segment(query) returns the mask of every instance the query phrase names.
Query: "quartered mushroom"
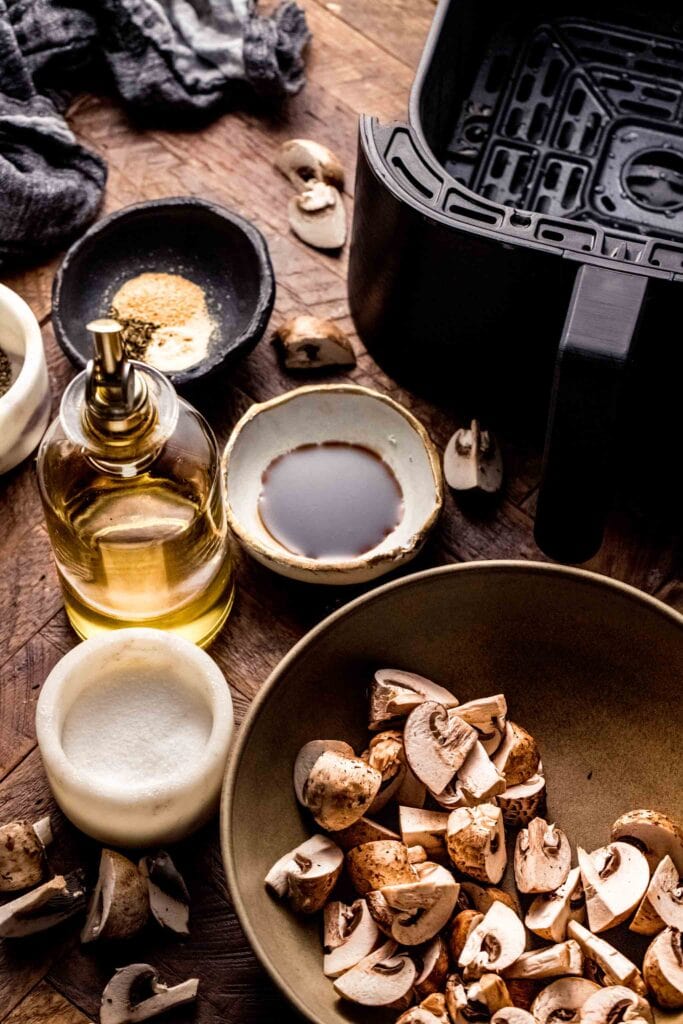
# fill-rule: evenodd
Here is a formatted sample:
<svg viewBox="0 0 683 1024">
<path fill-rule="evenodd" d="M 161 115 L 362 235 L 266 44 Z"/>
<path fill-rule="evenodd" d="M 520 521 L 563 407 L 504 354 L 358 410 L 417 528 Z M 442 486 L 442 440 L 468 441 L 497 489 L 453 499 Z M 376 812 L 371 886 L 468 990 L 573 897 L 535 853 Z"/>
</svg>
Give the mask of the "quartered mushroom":
<svg viewBox="0 0 683 1024">
<path fill-rule="evenodd" d="M 142 858 L 139 863 L 140 873 L 147 881 L 149 904 L 152 915 L 159 925 L 179 935 L 189 935 L 190 895 L 184 880 L 167 852 L 160 851 L 155 855 Z"/>
<path fill-rule="evenodd" d="M 295 911 L 305 914 L 311 914 L 321 909 L 335 885 L 343 867 L 344 855 L 338 846 L 326 836 L 315 835 L 308 840 L 278 860 L 269 871 L 265 879 L 265 886 L 281 898 L 287 898 Z"/>
<path fill-rule="evenodd" d="M 304 805 L 304 788 L 313 767 L 320 756 L 327 751 L 332 751 L 350 758 L 355 758 L 355 751 L 347 742 L 338 740 L 313 740 L 303 745 L 299 751 L 294 765 L 293 776 L 294 789 L 298 802 Z"/>
<path fill-rule="evenodd" d="M 532 819 L 544 810 L 546 798 L 546 792 L 545 777 L 536 773 L 524 782 L 509 787 L 496 798 L 501 809 L 505 823 L 511 827 L 526 827 Z"/>
<path fill-rule="evenodd" d="M 383 840 L 401 841 L 399 834 L 372 819 L 364 816 L 345 829 L 336 831 L 334 837 L 336 843 L 345 851 L 366 843 Z"/>
<path fill-rule="evenodd" d="M 334 981 L 334 989 L 337 995 L 356 1003 L 367 1006 L 390 1006 L 405 997 L 412 989 L 417 973 L 415 965 L 407 952 L 399 950 L 396 942 L 390 940 Z"/>
<path fill-rule="evenodd" d="M 477 733 L 475 729 L 457 717 L 450 717 L 447 708 L 433 701 L 426 701 L 410 711 L 405 725 L 404 738 L 405 755 L 412 771 L 428 788 L 431 792 L 438 793 L 442 791 L 465 761 L 477 740 Z"/>
<path fill-rule="evenodd" d="M 198 979 L 190 979 L 176 986 L 169 987 L 159 981 L 155 968 L 147 964 L 133 964 L 118 970 L 105 988 L 102 997 L 100 1013 L 100 1024 L 134 1024 L 166 1012 L 172 1008 L 189 1004 L 195 1000 L 199 983 Z"/>
<path fill-rule="evenodd" d="M 567 879 L 571 865 L 571 849 L 566 834 L 554 824 L 549 824 L 542 818 L 538 817 L 531 820 L 528 826 L 520 831 L 517 838 L 514 857 L 514 870 L 517 887 L 521 893 L 540 893 L 554 891 Z"/>
<path fill-rule="evenodd" d="M 384 885 L 407 883 L 417 879 L 417 871 L 410 862 L 407 846 L 398 840 L 378 840 L 362 844 L 348 851 L 346 858 L 347 872 L 352 883 L 359 895 L 363 896 L 371 891 L 381 889 Z"/>
<path fill-rule="evenodd" d="M 520 917 L 522 916 L 521 906 L 516 895 L 491 885 L 482 886 L 470 881 L 462 881 L 461 886 L 461 893 L 465 894 L 469 900 L 472 907 L 478 912 L 486 913 L 494 902 L 502 902 L 512 910 Z"/>
<path fill-rule="evenodd" d="M 480 742 L 476 742 L 458 772 L 458 785 L 465 797 L 469 799 L 471 803 L 478 803 L 486 800 L 503 792 L 506 788 L 506 779 L 498 770 Z"/>
<path fill-rule="evenodd" d="M 641 973 L 636 965 L 607 941 L 595 935 L 578 922 L 570 921 L 567 928 L 569 936 L 579 944 L 586 959 L 591 961 L 597 970 L 594 972 L 602 984 L 610 985 L 622 985 L 641 995 L 646 995 L 646 988 Z"/>
<path fill-rule="evenodd" d="M 53 928 L 78 913 L 85 907 L 86 897 L 82 871 L 75 871 L 66 876 L 58 875 L 34 889 L 0 907 L 0 938 L 21 938 Z"/>
<path fill-rule="evenodd" d="M 445 840 L 449 817 L 449 813 L 442 811 L 435 811 L 403 806 L 399 806 L 399 826 L 402 840 L 407 846 L 422 845 L 430 857 L 444 857 L 446 853 L 446 845 Z"/>
<path fill-rule="evenodd" d="M 459 891 L 459 885 L 447 869 L 435 863 L 428 862 L 415 866 L 417 877 L 414 881 L 383 886 L 380 891 L 368 893 L 367 900 L 372 914 L 380 929 L 402 945 L 411 946 L 420 945 L 430 940 L 441 931 L 453 914 Z"/>
<path fill-rule="evenodd" d="M 424 946 L 411 949 L 411 956 L 416 965 L 418 973 L 415 982 L 415 990 L 417 998 L 422 999 L 435 992 L 439 992 L 443 989 L 449 969 L 449 957 L 445 942 L 439 935 Z"/>
<path fill-rule="evenodd" d="M 291 229 L 300 239 L 315 248 L 326 250 L 338 250 L 345 244 L 347 230 L 346 213 L 342 196 L 336 188 L 321 181 L 313 181 L 306 185 L 301 193 L 291 198 L 288 205 L 288 216 Z"/>
<path fill-rule="evenodd" d="M 589 926 L 592 932 L 601 932 L 622 923 L 641 902 L 649 885 L 649 868 L 645 856 L 633 845 L 618 841 L 589 853 L 579 847 L 577 853 L 585 896 Z"/>
<path fill-rule="evenodd" d="M 406 717 L 415 707 L 427 700 L 436 702 L 447 708 L 457 707 L 458 700 L 447 690 L 424 677 L 410 672 L 394 669 L 381 669 L 375 673 L 370 692 L 369 729 L 375 731 L 384 728 L 384 723 Z"/>
<path fill-rule="evenodd" d="M 373 951 L 380 941 L 380 933 L 369 911 L 366 901 L 360 898 L 349 905 L 339 901 L 328 902 L 324 909 L 324 922 L 323 943 L 324 947 L 323 972 L 327 977 L 335 978 L 356 965 Z"/>
<path fill-rule="evenodd" d="M 452 435 L 445 449 L 443 463 L 444 475 L 449 486 L 458 492 L 468 492 L 475 491 L 493 495 L 501 489 L 503 477 L 503 464 L 500 448 L 492 431 L 481 429 L 479 422 L 473 418 L 469 428 L 460 428 Z"/>
<path fill-rule="evenodd" d="M 353 366 L 357 362 L 352 344 L 343 330 L 333 321 L 303 314 L 289 319 L 278 327 L 273 337 L 281 351 L 285 367 L 291 370 L 308 370 L 336 366 Z"/>
<path fill-rule="evenodd" d="M 464 909 L 457 914 L 450 923 L 448 943 L 450 956 L 453 962 L 457 963 L 471 931 L 483 920 L 484 914 L 474 909 Z"/>
<path fill-rule="evenodd" d="M 475 699 L 457 706 L 451 713 L 458 716 L 477 730 L 479 740 L 487 754 L 492 755 L 499 746 L 502 740 L 506 725 L 507 703 L 504 694 L 497 694 L 493 696 Z"/>
<path fill-rule="evenodd" d="M 643 972 L 645 980 L 658 1004 L 665 1009 L 683 1009 L 683 937 L 681 932 L 674 928 L 668 927 L 658 934 L 647 949 L 643 963 Z"/>
<path fill-rule="evenodd" d="M 0 893 L 16 892 L 36 886 L 43 880 L 47 869 L 46 848 L 52 841 L 50 817 L 46 817 L 32 824 L 23 819 L 0 826 Z"/>
<path fill-rule="evenodd" d="M 537 773 L 540 761 L 540 755 L 535 739 L 525 729 L 516 723 L 508 720 L 502 741 L 492 758 L 494 764 L 500 773 L 504 775 L 507 788 L 523 783 Z"/>
<path fill-rule="evenodd" d="M 446 1001 L 454 1024 L 487 1024 L 498 1011 L 512 1006 L 508 989 L 504 981 L 494 973 L 483 974 L 478 980 L 465 986 L 456 975 L 452 977 L 450 988 L 446 992 Z"/>
<path fill-rule="evenodd" d="M 582 1008 L 590 997 L 601 990 L 597 984 L 585 978 L 579 978 L 569 977 L 556 980 L 542 990 L 531 1005 L 531 1012 L 537 1024 L 572 1024 L 579 1021 Z"/>
<path fill-rule="evenodd" d="M 653 810 L 639 809 L 625 813 L 615 821 L 611 830 L 611 840 L 630 843 L 642 852 L 647 859 L 651 872 L 655 869 L 663 857 L 668 854 L 678 869 L 679 875 L 683 875 L 683 827 L 667 815 Z"/>
<path fill-rule="evenodd" d="M 535 1019 L 529 1011 L 515 1006 L 510 1007 L 504 1007 L 497 1011 L 491 1019 L 491 1024 L 535 1024 Z"/>
<path fill-rule="evenodd" d="M 333 831 L 348 827 L 365 814 L 372 804 L 382 784 L 382 774 L 360 758 L 353 757 L 328 749 L 318 757 L 310 771 L 303 787 L 303 801 L 321 827 Z"/>
<path fill-rule="evenodd" d="M 498 901 L 493 903 L 480 923 L 470 932 L 458 962 L 468 977 L 475 977 L 488 972 L 500 972 L 517 960 L 524 952 L 526 941 L 525 929 L 521 920 L 508 906 Z"/>
<path fill-rule="evenodd" d="M 583 974 L 584 958 L 580 945 L 574 940 L 570 939 L 545 948 L 532 950 L 524 953 L 509 967 L 504 970 L 504 976 L 517 979 L 528 978 L 548 978 L 564 976 L 579 976 Z"/>
<path fill-rule="evenodd" d="M 610 986 L 600 990 L 589 997 L 583 1005 L 580 1014 L 580 1024 L 625 1024 L 632 1021 L 642 1024 L 655 1024 L 651 1008 L 647 1000 L 631 990 L 622 986 Z"/>
<path fill-rule="evenodd" d="M 499 807 L 485 803 L 474 807 L 461 808 L 452 812 L 448 821 L 446 840 L 449 857 L 456 868 L 465 874 L 482 881 L 495 884 L 501 880 L 505 871 L 507 857 L 502 813 Z"/>
<path fill-rule="evenodd" d="M 394 799 L 403 781 L 406 769 L 403 734 L 395 729 L 377 733 L 371 740 L 368 748 L 361 756 L 369 765 L 381 773 L 382 779 L 380 787 L 369 809 L 371 814 L 379 813 L 390 800 Z"/>
<path fill-rule="evenodd" d="M 90 900 L 86 920 L 81 933 L 81 942 L 86 943 L 101 939 L 126 939 L 138 933 L 147 923 L 150 913 L 150 905 L 147 881 L 132 861 L 113 850 L 103 849 L 101 853 L 98 880 Z"/>
<path fill-rule="evenodd" d="M 566 938 L 568 922 L 572 919 L 583 923 L 586 915 L 585 898 L 580 877 L 580 868 L 571 869 L 565 881 L 554 891 L 540 894 L 532 901 L 525 918 L 525 923 L 528 928 L 540 937 L 550 941 L 560 942 Z"/>
<path fill-rule="evenodd" d="M 418 1006 L 409 1008 L 397 1019 L 396 1024 L 452 1024 L 447 1010 L 445 996 L 441 993 L 432 993 L 424 999 Z"/>
<path fill-rule="evenodd" d="M 652 935 L 662 930 L 667 925 L 683 931 L 683 880 L 668 853 L 660 862 L 652 876 L 646 892 L 630 925 L 630 930 L 641 934 Z"/>
<path fill-rule="evenodd" d="M 321 181 L 340 190 L 344 188 L 344 169 L 338 157 L 326 146 L 309 139 L 292 139 L 282 144 L 276 153 L 274 162 L 277 169 L 283 173 L 297 190 L 301 191 L 313 181 Z"/>
</svg>

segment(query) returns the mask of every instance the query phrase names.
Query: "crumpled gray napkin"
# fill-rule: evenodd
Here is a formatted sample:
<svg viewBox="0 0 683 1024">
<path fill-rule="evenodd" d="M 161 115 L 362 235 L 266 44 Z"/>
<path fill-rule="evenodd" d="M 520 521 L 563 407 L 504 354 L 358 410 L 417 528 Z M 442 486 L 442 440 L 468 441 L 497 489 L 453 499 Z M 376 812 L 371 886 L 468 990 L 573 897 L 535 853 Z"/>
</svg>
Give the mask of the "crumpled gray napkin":
<svg viewBox="0 0 683 1024">
<path fill-rule="evenodd" d="M 194 117 L 216 113 L 241 83 L 248 83 L 259 95 L 280 96 L 296 93 L 304 84 L 303 51 L 310 37 L 303 11 L 291 0 L 286 0 L 268 17 L 257 14 L 253 0 L 0 0 L 0 269 L 6 270 L 40 257 L 76 236 L 95 217 L 107 178 L 105 162 L 80 145 L 59 113 L 68 99 L 105 65 L 120 95 L 133 112 L 147 121 L 167 122 L 181 116 L 186 127 Z"/>
</svg>

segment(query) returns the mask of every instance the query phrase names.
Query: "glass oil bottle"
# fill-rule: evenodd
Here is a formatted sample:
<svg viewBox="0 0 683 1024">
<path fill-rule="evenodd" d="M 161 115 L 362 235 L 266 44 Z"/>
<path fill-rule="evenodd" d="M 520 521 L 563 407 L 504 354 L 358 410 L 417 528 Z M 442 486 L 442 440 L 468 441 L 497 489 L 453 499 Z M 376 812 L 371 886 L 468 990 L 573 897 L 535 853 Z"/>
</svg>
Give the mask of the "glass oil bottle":
<svg viewBox="0 0 683 1024">
<path fill-rule="evenodd" d="M 231 610 L 234 592 L 233 570 L 228 543 L 219 452 L 211 428 L 194 408 L 178 397 L 171 383 L 156 369 L 127 359 L 118 322 L 100 319 L 87 326 L 94 338 L 94 358 L 65 390 L 58 417 L 45 435 L 38 456 L 38 479 L 50 537 L 63 590 L 67 615 L 80 638 L 123 627 L 146 626 L 170 630 L 204 647 L 216 636 Z"/>
</svg>

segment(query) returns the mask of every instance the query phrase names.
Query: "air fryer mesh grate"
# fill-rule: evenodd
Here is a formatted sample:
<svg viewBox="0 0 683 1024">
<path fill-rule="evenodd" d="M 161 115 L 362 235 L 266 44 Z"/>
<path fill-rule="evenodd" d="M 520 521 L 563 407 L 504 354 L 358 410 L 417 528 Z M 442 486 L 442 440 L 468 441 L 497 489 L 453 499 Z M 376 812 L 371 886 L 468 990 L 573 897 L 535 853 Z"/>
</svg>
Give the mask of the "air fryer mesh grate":
<svg viewBox="0 0 683 1024">
<path fill-rule="evenodd" d="M 568 17 L 540 25 L 520 44 L 519 35 L 496 35 L 478 74 L 470 96 L 462 108 L 444 165 L 457 180 L 485 198 L 516 208 L 592 222 L 671 239 L 683 239 L 683 42 Z"/>
</svg>

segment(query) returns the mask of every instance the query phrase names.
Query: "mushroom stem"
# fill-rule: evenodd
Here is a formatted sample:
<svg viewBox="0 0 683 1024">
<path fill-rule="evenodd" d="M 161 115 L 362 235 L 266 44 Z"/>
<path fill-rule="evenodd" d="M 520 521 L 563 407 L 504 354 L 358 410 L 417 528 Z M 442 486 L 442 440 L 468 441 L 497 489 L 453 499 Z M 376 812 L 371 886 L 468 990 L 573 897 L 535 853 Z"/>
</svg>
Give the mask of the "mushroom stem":
<svg viewBox="0 0 683 1024">
<path fill-rule="evenodd" d="M 117 971 L 105 988 L 102 997 L 100 1015 L 100 1024 L 135 1024 L 167 1011 L 172 1008 L 188 1004 L 196 999 L 199 979 L 189 979 L 173 987 L 169 987 L 159 982 L 155 969 L 148 964 L 132 964 Z M 137 998 L 147 992 L 151 993 L 145 998 Z"/>
</svg>

